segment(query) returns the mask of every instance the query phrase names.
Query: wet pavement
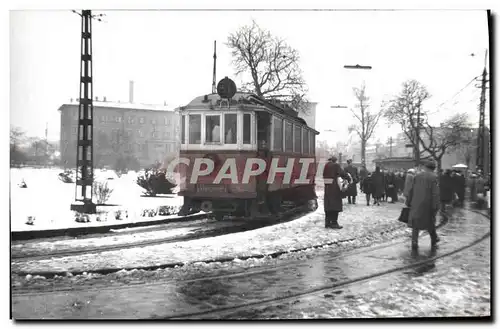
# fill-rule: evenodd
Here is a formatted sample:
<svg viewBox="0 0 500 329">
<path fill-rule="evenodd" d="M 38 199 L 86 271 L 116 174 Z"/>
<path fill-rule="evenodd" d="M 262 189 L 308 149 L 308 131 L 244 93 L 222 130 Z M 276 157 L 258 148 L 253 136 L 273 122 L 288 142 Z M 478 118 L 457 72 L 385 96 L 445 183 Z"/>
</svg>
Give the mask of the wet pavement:
<svg viewBox="0 0 500 329">
<path fill-rule="evenodd" d="M 21 295 L 14 295 L 12 302 L 13 317 L 17 319 L 63 319 L 126 319 L 165 318 L 183 316 L 190 318 L 265 318 L 270 317 L 268 313 L 256 312 L 243 316 L 237 312 L 259 308 L 278 303 L 283 308 L 288 299 L 295 305 L 299 305 L 304 296 L 324 292 L 321 298 L 331 302 L 331 298 L 324 295 L 334 296 L 339 293 L 325 293 L 337 285 L 362 279 L 366 279 L 381 272 L 387 272 L 425 260 L 429 257 L 444 255 L 472 243 L 490 232 L 489 220 L 478 214 L 467 212 L 466 218 L 459 213 L 444 227 L 437 232 L 441 238 L 440 247 L 436 254 L 431 253 L 429 236 L 420 237 L 420 254 L 412 256 L 407 239 L 384 245 L 341 255 L 329 251 L 317 252 L 314 258 L 301 262 L 295 262 L 286 267 L 258 269 L 251 274 L 246 273 L 201 279 L 178 281 L 155 281 L 145 284 L 80 291 L 71 291 Z M 417 267 L 423 272 L 434 267 L 426 265 Z M 300 319 L 300 307 L 291 316 Z M 377 279 L 373 279 L 369 282 L 384 282 Z M 361 293 L 357 292 L 351 295 L 355 297 Z"/>
</svg>

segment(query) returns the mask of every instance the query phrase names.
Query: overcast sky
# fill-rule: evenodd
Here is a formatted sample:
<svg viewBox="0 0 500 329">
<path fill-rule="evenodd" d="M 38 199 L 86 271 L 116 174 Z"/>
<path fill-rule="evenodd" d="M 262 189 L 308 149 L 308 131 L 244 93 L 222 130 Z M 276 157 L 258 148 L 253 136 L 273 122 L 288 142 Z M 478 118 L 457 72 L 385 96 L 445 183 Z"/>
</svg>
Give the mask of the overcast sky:
<svg viewBox="0 0 500 329">
<path fill-rule="evenodd" d="M 375 11 L 229 12 L 115 11 L 98 11 L 106 14 L 104 23 L 93 23 L 94 95 L 112 101 L 128 101 L 128 80 L 135 80 L 135 102 L 166 104 L 173 107 L 184 105 L 195 97 L 211 92 L 213 41 L 218 40 L 217 80 L 229 75 L 239 85 L 231 64 L 230 51 L 224 45 L 229 33 L 255 19 L 260 26 L 283 38 L 300 52 L 302 69 L 310 90 L 309 98 L 317 103 L 317 130 L 332 129 L 339 133 L 323 133 L 321 139 L 345 139 L 348 125 L 354 122 L 349 111 L 345 109 L 330 109 L 331 105 L 353 106 L 355 101 L 352 89 L 365 81 L 373 110 L 378 110 L 381 100 L 399 92 L 402 81 L 415 79 L 426 85 L 433 96 L 424 106 L 435 113 L 433 119 L 437 122 L 457 112 L 468 112 L 473 123 L 478 121 L 477 107 L 479 100 L 478 82 L 472 83 L 454 98 L 449 100 L 476 76 L 481 74 L 484 63 L 484 53 L 488 46 L 487 16 L 485 11 Z M 49 139 L 59 140 L 59 118 L 58 107 L 72 98 L 78 98 L 81 17 L 69 11 L 11 11 L 10 22 L 11 90 L 11 124 L 22 127 L 30 135 L 44 136 L 45 122 L 49 123 Z M 399 131 L 397 127 L 390 129 L 382 122 L 376 136 L 384 142 Z M 371 71 L 347 70 L 342 67 L 347 64 L 371 65 Z"/>
</svg>

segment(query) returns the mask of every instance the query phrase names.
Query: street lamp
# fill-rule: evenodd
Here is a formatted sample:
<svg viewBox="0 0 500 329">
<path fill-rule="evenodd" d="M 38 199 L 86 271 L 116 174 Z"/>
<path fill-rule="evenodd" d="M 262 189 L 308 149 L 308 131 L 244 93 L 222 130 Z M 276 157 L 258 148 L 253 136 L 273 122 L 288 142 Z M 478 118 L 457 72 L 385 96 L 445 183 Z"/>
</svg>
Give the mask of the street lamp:
<svg viewBox="0 0 500 329">
<path fill-rule="evenodd" d="M 370 66 L 366 66 L 357 64 L 355 65 L 344 65 L 344 68 L 349 69 L 367 69 L 369 70 L 373 68 Z"/>
</svg>

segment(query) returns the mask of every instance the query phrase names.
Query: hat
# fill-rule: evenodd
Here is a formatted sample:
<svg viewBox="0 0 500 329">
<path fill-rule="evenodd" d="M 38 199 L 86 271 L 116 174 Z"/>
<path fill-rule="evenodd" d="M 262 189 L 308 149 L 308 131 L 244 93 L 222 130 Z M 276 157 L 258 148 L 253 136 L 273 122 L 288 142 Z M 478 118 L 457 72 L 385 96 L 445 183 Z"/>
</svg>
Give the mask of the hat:
<svg viewBox="0 0 500 329">
<path fill-rule="evenodd" d="M 332 156 L 328 158 L 329 161 L 336 162 L 337 160 L 337 156 L 336 158 L 333 154 Z"/>
<path fill-rule="evenodd" d="M 436 163 L 435 165 L 434 161 L 426 161 L 424 165 L 425 167 L 429 169 L 434 170 L 436 169 Z"/>
</svg>

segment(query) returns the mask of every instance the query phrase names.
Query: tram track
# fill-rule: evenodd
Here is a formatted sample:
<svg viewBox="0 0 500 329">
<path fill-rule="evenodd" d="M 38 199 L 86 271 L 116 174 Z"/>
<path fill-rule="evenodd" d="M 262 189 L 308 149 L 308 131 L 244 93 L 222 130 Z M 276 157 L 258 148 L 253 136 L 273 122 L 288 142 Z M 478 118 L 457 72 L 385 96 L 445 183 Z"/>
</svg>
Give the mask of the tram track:
<svg viewBox="0 0 500 329">
<path fill-rule="evenodd" d="M 196 319 L 196 317 L 210 315 L 210 317 L 218 315 L 228 315 L 241 310 L 252 307 L 267 307 L 296 299 L 303 296 L 314 294 L 324 291 L 340 288 L 358 283 L 361 283 L 372 279 L 379 278 L 399 272 L 405 271 L 409 269 L 422 267 L 434 262 L 439 259 L 454 255 L 472 247 L 482 242 L 490 237 L 492 231 L 488 230 L 488 232 L 471 242 L 452 250 L 439 255 L 434 256 L 421 261 L 402 266 L 398 266 L 381 271 L 376 272 L 357 277 L 332 284 L 323 285 L 295 293 L 284 294 L 280 296 L 242 304 L 212 309 L 204 311 L 192 312 L 187 312 L 173 315 L 166 317 L 153 317 L 155 318 L 179 320 L 182 319 Z M 491 215 L 487 215 L 479 211 L 469 209 L 469 211 L 483 216 L 489 220 Z M 400 241 L 391 245 L 401 244 Z M 375 249 L 381 249 L 387 246 L 383 246 Z"/>
<path fill-rule="evenodd" d="M 248 271 L 248 270 L 235 273 L 224 274 L 212 276 L 206 276 L 195 278 L 183 279 L 182 282 L 193 282 L 209 280 L 217 280 L 248 275 L 261 274 L 278 269 L 282 269 L 302 265 L 307 262 L 300 260 L 298 261 L 289 262 L 274 267 Z M 240 257 L 240 260 L 245 261 L 251 259 L 260 259 L 265 257 L 269 257 L 274 259 L 286 254 L 291 254 L 309 250 L 319 250 L 326 247 L 348 243 L 357 239 L 350 238 L 332 242 L 315 245 L 290 251 L 281 251 L 263 255 L 252 255 L 244 257 Z M 395 241 L 380 243 L 374 246 L 356 248 L 346 252 L 342 250 L 329 258 L 333 259 L 360 254 L 392 246 L 401 244 L 405 238 L 399 238 Z M 185 265 L 184 263 L 170 263 L 160 265 L 144 267 L 133 267 L 137 270 L 140 269 L 150 271 L 161 269 L 172 268 Z M 117 272 L 117 268 L 107 269 L 103 269 L 89 270 L 84 273 L 92 273 L 104 275 Z M 29 272 L 33 275 L 40 275 L 49 278 L 59 275 L 63 275 L 66 273 L 58 272 Z M 204 261 L 205 264 L 231 262 L 235 257 L 229 257 L 227 258 L 220 258 Z M 51 292 L 73 291 L 78 288 L 73 287 L 69 288 L 62 288 L 52 287 Z M 438 229 L 444 227 L 448 222 L 448 216 L 443 216 L 436 228 Z M 163 280 L 158 282 L 142 283 L 140 285 L 149 286 L 162 285 L 169 280 Z M 16 291 L 15 294 L 39 294 L 39 292 L 25 291 Z M 114 287 L 99 286 L 91 289 L 101 290 L 102 289 L 114 289 Z M 390 233 L 388 231 L 377 232 L 373 235 Z M 71 273 L 74 275 L 78 275 L 85 272 L 79 271 Z M 12 273 L 19 275 L 24 275 L 29 273 Z M 428 234 L 422 232 L 422 236 Z M 131 268 L 123 270 L 133 270 Z M 121 287 L 126 289 L 127 287 Z"/>
<path fill-rule="evenodd" d="M 74 294 L 84 299 L 88 298 L 97 303 L 96 299 L 105 299 L 110 297 L 119 299 L 115 309 L 119 310 L 136 307 L 133 299 L 129 301 L 118 296 L 131 296 L 128 294 L 146 294 L 151 305 L 162 304 L 163 300 L 155 300 L 155 294 L 160 294 L 162 298 L 170 298 L 170 293 L 165 295 L 171 286 L 183 286 L 208 287 L 219 284 L 237 284 L 238 279 L 246 281 L 258 276 L 273 275 L 266 272 L 277 272 L 282 273 L 284 268 L 289 267 L 293 268 L 308 265 L 311 259 L 292 262 L 279 266 L 238 273 L 232 273 L 209 277 L 203 277 L 173 282 L 166 281 L 135 284 L 115 287 L 95 287 L 97 291 L 69 289 L 65 291 L 54 291 L 25 293 L 21 292 L 13 292 L 14 300 L 21 298 L 35 301 L 39 298 L 56 301 L 59 296 L 66 296 Z M 384 270 L 367 273 L 331 283 L 318 285 L 307 289 L 300 288 L 296 291 L 291 291 L 284 286 L 279 295 L 266 298 L 259 298 L 245 302 L 231 303 L 222 307 L 213 307 L 217 305 L 212 303 L 211 307 L 197 307 L 196 303 L 188 307 L 196 309 L 189 312 L 169 312 L 165 315 L 165 305 L 161 312 L 145 311 L 150 316 L 144 315 L 139 318 L 174 319 L 219 318 L 230 315 L 247 308 L 258 308 L 287 302 L 305 296 L 358 283 L 414 268 L 424 266 L 438 259 L 451 256 L 469 248 L 489 238 L 491 230 L 483 225 L 486 232 L 480 236 L 451 250 L 447 250 L 433 257 L 420 261 L 400 266 L 385 267 Z M 326 260 L 332 264 L 341 257 L 349 257 L 357 255 L 377 252 L 382 249 L 399 245 L 408 245 L 407 239 L 362 249 L 342 255 L 334 255 Z M 489 219 L 489 216 L 473 210 L 469 212 L 479 214 L 483 220 Z M 257 290 L 256 294 L 265 293 Z M 85 297 L 86 293 L 90 297 Z M 167 301 L 163 301 L 168 305 Z"/>
<path fill-rule="evenodd" d="M 163 238 L 129 242 L 96 247 L 87 247 L 51 252 L 44 252 L 37 254 L 19 254 L 14 253 L 11 257 L 14 262 L 24 262 L 46 260 L 57 258 L 76 256 L 86 254 L 95 254 L 110 251 L 131 249 L 168 243 L 182 242 L 242 232 L 255 229 L 287 222 L 294 220 L 308 212 L 307 206 L 301 206 L 289 209 L 276 216 L 269 216 L 247 221 L 240 219 L 236 221 L 213 221 L 208 223 L 215 226 L 214 230 L 198 224 L 189 224 L 175 229 L 194 227 L 193 233 L 185 234 Z M 13 274 L 23 275 L 30 274 L 41 275 L 47 277 L 52 277 L 56 275 L 62 275 L 65 273 L 57 272 L 23 273 L 18 272 L 13 272 Z M 116 271 L 116 269 L 103 269 L 94 271 L 86 271 L 90 273 L 111 273 Z M 172 267 L 179 264 L 171 264 Z M 130 233 L 131 236 L 136 233 Z"/>
</svg>

